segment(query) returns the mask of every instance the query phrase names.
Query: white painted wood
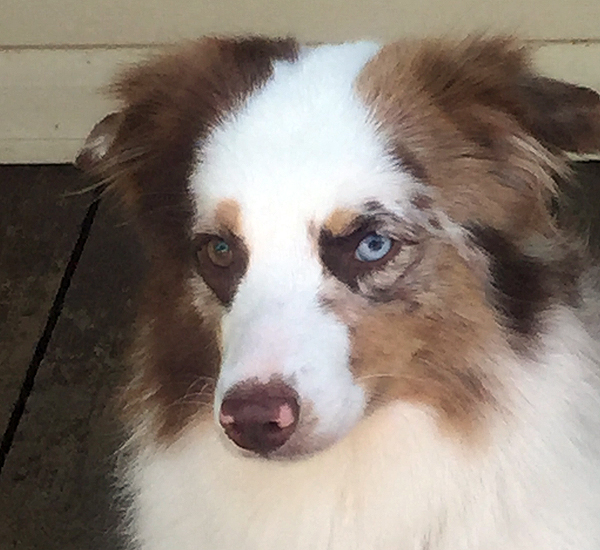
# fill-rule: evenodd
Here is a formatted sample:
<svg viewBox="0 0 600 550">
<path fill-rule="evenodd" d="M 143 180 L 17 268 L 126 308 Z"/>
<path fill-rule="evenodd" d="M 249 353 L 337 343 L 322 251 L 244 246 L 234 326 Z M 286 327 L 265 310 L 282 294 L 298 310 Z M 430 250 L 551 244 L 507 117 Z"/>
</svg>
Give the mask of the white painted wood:
<svg viewBox="0 0 600 550">
<path fill-rule="evenodd" d="M 63 49 L 35 49 L 0 51 L 0 163 L 46 163 L 71 162 L 92 125 L 115 107 L 100 92 L 120 66 L 140 60 L 152 52 L 153 48 L 120 47 L 115 48 Z M 600 43 L 592 44 L 545 44 L 540 47 L 536 55 L 537 64 L 543 72 L 549 75 L 600 89 Z"/>
<path fill-rule="evenodd" d="M 20 162 L 43 163 L 48 162 L 70 162 L 93 124 L 114 107 L 101 92 L 121 65 L 135 62 L 149 54 L 151 50 L 134 48 L 116 48 L 118 49 L 16 50 L 0 52 L 0 152 L 0 163 Z"/>
<path fill-rule="evenodd" d="M 600 38 L 600 0 L 275 0 L 3 0 L 0 21 L 0 39 L 4 45 L 113 44 L 123 45 L 161 43 L 213 33 L 240 33 L 293 34 L 304 40 L 333 41 L 367 37 L 389 40 L 401 36 L 487 30 L 515 32 L 529 38 L 546 39 L 585 39 Z"/>
<path fill-rule="evenodd" d="M 577 44 L 546 44 L 538 48 L 535 54 L 536 67 L 543 73 L 569 82 L 582 84 L 600 91 L 600 43 L 581 43 Z M 597 24 L 600 28 L 600 20 Z"/>
</svg>

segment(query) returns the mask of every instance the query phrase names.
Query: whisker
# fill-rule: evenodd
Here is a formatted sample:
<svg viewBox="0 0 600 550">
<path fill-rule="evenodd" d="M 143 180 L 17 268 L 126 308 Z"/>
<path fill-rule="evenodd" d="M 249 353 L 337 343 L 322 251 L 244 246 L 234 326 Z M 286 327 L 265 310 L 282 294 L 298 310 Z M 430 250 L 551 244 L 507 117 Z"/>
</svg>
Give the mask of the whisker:
<svg viewBox="0 0 600 550">
<path fill-rule="evenodd" d="M 375 374 L 366 375 L 359 377 L 356 378 L 357 381 L 361 381 L 370 379 L 375 378 L 386 378 L 399 379 L 404 377 L 388 373 L 377 373 Z"/>
</svg>

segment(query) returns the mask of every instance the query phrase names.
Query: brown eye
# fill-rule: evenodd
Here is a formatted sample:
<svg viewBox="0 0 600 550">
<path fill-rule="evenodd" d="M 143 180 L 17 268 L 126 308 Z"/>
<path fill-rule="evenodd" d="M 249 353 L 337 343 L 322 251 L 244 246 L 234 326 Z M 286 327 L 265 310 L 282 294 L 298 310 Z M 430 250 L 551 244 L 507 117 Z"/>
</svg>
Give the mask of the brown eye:
<svg viewBox="0 0 600 550">
<path fill-rule="evenodd" d="M 231 246 L 223 239 L 216 237 L 211 239 L 210 239 L 206 245 L 207 256 L 214 265 L 225 268 L 230 266 L 233 262 L 234 256 Z"/>
<path fill-rule="evenodd" d="M 225 236 L 210 234 L 199 234 L 194 239 L 193 248 L 195 259 L 196 268 L 199 274 L 222 302 L 226 304 L 232 300 L 239 282 L 246 270 L 248 263 L 248 252 L 241 239 L 235 235 L 229 234 Z"/>
</svg>

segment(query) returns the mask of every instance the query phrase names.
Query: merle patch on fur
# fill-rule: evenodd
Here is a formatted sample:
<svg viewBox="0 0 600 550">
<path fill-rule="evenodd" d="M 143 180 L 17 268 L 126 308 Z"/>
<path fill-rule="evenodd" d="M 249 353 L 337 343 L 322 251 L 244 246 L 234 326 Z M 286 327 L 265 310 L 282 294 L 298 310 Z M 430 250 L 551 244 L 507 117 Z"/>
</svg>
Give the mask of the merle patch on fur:
<svg viewBox="0 0 600 550">
<path fill-rule="evenodd" d="M 574 306 L 578 299 L 577 281 L 578 263 L 572 258 L 564 258 L 554 261 L 545 261 L 525 254 L 501 232 L 490 227 L 472 226 L 470 230 L 476 244 L 485 251 L 489 259 L 489 269 L 493 291 L 491 297 L 494 306 L 500 315 L 501 322 L 511 331 L 519 335 L 528 336 L 535 334 L 543 312 L 547 310 L 553 303 L 566 303 Z M 575 265 L 570 265 L 573 259 Z"/>
</svg>

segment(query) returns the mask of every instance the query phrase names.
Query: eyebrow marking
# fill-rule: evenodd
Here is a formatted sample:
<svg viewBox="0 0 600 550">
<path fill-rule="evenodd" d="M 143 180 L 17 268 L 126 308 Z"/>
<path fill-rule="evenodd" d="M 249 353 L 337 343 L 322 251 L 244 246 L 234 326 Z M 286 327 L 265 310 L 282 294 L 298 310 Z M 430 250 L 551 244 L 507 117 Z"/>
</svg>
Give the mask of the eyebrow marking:
<svg viewBox="0 0 600 550">
<path fill-rule="evenodd" d="M 222 230 L 226 230 L 238 236 L 241 236 L 242 230 L 242 222 L 241 209 L 238 202 L 233 199 L 224 199 L 217 204 L 214 217 L 216 227 Z"/>
<path fill-rule="evenodd" d="M 367 212 L 379 211 L 384 209 L 384 205 L 380 202 L 376 200 L 369 200 L 364 203 L 364 207 Z"/>
<path fill-rule="evenodd" d="M 353 228 L 356 224 L 357 221 L 361 216 L 360 212 L 352 209 L 339 208 L 333 211 L 323 225 L 323 229 L 333 236 L 342 236 L 348 233 L 349 228 Z"/>
<path fill-rule="evenodd" d="M 430 197 L 424 194 L 417 194 L 411 198 L 411 204 L 416 208 L 420 210 L 427 210 L 432 207 L 433 201 Z"/>
</svg>

